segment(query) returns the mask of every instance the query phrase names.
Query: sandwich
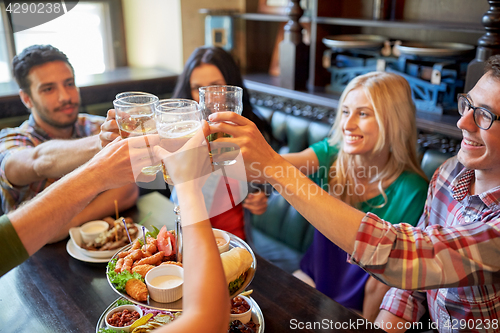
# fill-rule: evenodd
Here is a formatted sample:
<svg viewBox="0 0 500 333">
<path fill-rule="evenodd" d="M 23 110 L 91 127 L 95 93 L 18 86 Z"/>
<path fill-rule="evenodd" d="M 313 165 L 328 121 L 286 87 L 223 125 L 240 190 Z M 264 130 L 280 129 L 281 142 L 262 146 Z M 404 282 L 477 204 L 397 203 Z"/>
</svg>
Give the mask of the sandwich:
<svg viewBox="0 0 500 333">
<path fill-rule="evenodd" d="M 248 270 L 252 264 L 253 260 L 252 256 L 247 249 L 236 247 L 228 251 L 221 254 L 221 259 L 226 278 L 229 288 L 229 293 L 232 294 L 239 289 L 245 280 Z"/>
</svg>

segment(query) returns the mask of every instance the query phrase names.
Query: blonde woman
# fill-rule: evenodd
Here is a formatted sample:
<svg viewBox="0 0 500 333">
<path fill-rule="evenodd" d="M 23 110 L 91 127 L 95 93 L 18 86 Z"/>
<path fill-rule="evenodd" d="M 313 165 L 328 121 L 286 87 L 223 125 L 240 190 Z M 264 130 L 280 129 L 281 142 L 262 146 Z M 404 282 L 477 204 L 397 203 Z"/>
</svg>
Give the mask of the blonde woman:
<svg viewBox="0 0 500 333">
<path fill-rule="evenodd" d="M 405 79 L 398 75 L 384 72 L 372 72 L 355 78 L 347 86 L 340 98 L 338 112 L 331 137 L 317 143 L 301 152 L 283 156 L 304 173 L 310 175 L 315 182 L 332 195 L 365 212 L 372 212 L 384 219 L 396 223 L 403 221 L 413 225 L 417 223 L 425 202 L 428 184 L 417 160 L 416 145 L 415 109 L 409 85 Z M 388 287 L 370 276 L 359 267 L 346 262 L 346 253 L 316 230 L 313 242 L 301 261 L 301 271 L 297 271 L 295 275 L 314 286 L 320 291 L 347 307 L 360 312 L 369 320 L 374 320 L 378 312 L 378 308 Z"/>
</svg>

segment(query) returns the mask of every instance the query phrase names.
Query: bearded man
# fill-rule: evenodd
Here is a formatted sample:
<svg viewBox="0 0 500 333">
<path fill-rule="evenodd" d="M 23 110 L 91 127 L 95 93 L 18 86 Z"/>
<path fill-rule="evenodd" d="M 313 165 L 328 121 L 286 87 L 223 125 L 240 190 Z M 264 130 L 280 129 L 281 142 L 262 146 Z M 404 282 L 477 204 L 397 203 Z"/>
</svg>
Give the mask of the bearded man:
<svg viewBox="0 0 500 333">
<path fill-rule="evenodd" d="M 0 133 L 0 191 L 3 212 L 7 213 L 17 208 L 22 203 L 33 198 L 57 180 L 87 162 L 102 149 L 103 143 L 100 139 L 101 127 L 105 119 L 99 116 L 79 114 L 80 98 L 79 90 L 75 83 L 74 70 L 66 55 L 51 45 L 32 45 L 13 58 L 13 72 L 20 89 L 19 94 L 23 103 L 30 111 L 30 117 L 20 127 L 3 129 Z M 102 192 L 56 234 L 52 241 L 56 241 L 67 237 L 69 228 L 80 225 L 85 222 L 114 214 L 114 199 L 119 203 L 119 210 L 129 208 L 135 204 L 139 192 L 136 184 L 130 184 L 122 187 Z"/>
</svg>

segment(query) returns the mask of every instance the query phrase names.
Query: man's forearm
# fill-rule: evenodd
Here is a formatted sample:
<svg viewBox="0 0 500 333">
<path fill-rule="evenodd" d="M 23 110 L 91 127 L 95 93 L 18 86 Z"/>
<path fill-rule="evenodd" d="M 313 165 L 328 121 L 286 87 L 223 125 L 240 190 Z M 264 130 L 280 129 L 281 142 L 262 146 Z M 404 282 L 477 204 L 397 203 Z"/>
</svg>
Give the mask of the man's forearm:
<svg viewBox="0 0 500 333">
<path fill-rule="evenodd" d="M 390 312 L 382 309 L 379 313 L 375 321 L 379 326 L 381 328 L 385 331 L 391 333 L 397 333 L 404 332 L 408 329 L 405 328 L 405 324 L 409 322 L 404 319 L 396 316 Z"/>
<path fill-rule="evenodd" d="M 8 214 L 10 220 L 30 256 L 43 246 L 51 239 L 55 229 L 59 229 L 86 206 L 97 194 L 105 190 L 103 178 L 101 180 L 99 174 L 85 168 L 80 168 L 47 189 L 33 200 L 27 203 L 17 210 Z"/>
<path fill-rule="evenodd" d="M 370 276 L 365 284 L 365 290 L 362 309 L 363 309 L 362 316 L 371 322 L 374 322 L 379 312 L 379 308 L 386 293 L 390 288 L 390 287 Z"/>
<path fill-rule="evenodd" d="M 32 148 L 21 150 L 9 156 L 6 163 L 5 170 L 6 176 L 10 183 L 17 186 L 24 186 L 34 182 L 49 178 L 59 178 L 69 173 L 89 160 L 100 150 L 98 136 L 93 136 L 85 138 L 72 140 L 50 140 Z"/>
<path fill-rule="evenodd" d="M 35 151 L 34 170 L 39 177 L 48 178 L 57 178 L 72 171 L 92 158 L 100 149 L 98 135 L 90 137 L 72 140 L 52 140 L 35 147 Z"/>
<path fill-rule="evenodd" d="M 150 155 L 148 149 L 143 145 L 144 137 L 138 137 L 125 140 L 119 138 L 97 154 L 86 164 L 70 173 L 54 184 L 49 187 L 32 200 L 15 211 L 9 214 L 10 220 L 30 256 L 46 243 L 79 212 L 94 199 L 96 195 L 110 189 L 118 188 L 134 182 L 138 173 L 146 163 L 145 158 Z M 151 136 L 151 141 L 155 146 L 158 141 L 157 136 Z"/>
<path fill-rule="evenodd" d="M 266 175 L 266 180 L 300 213 L 324 235 L 347 252 L 351 254 L 354 249 L 354 244 L 361 221 L 365 214 L 335 198 L 318 186 L 283 158 L 278 157 L 263 170 Z"/>
<path fill-rule="evenodd" d="M 362 221 L 359 231 L 363 240 L 358 242 L 355 251 L 351 252 L 351 262 L 370 272 L 374 272 L 385 284 L 404 290 L 414 290 L 463 287 L 473 285 L 495 284 L 500 270 L 498 259 L 500 255 L 500 249 L 498 245 L 500 220 L 493 218 L 489 221 L 477 221 L 464 226 L 450 226 L 444 227 L 433 225 L 429 226 L 424 229 L 404 223 L 392 224 L 368 212 Z M 402 275 L 412 278 L 401 279 Z M 460 241 L 467 239 L 467 244 Z"/>
<path fill-rule="evenodd" d="M 79 226 L 84 223 L 92 220 L 101 219 L 107 216 L 115 216 L 115 210 L 114 201 L 117 201 L 119 211 L 125 210 L 135 205 L 139 194 L 139 190 L 136 184 L 132 183 L 118 188 L 105 191 L 96 196 L 92 201 L 66 224 L 58 230 L 60 231 L 52 237 L 49 242 L 51 243 L 59 241 L 67 237 L 70 228 Z"/>
</svg>

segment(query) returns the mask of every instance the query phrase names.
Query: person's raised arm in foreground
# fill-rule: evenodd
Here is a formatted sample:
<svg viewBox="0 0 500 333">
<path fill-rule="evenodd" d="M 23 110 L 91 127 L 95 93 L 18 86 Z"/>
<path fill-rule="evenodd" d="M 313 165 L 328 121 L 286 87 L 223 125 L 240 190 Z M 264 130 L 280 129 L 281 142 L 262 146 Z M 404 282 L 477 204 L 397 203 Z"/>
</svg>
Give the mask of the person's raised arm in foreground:
<svg viewBox="0 0 500 333">
<path fill-rule="evenodd" d="M 239 146 L 247 169 L 247 174 L 249 181 L 263 178 L 268 182 L 307 219 L 321 232 L 347 252 L 352 253 L 357 232 L 361 221 L 365 214 L 332 197 L 318 186 L 302 173 L 291 163 L 274 151 L 267 143 L 254 124 L 243 117 L 222 112 L 210 114 L 210 121 L 218 123 L 210 126 L 212 132 L 221 132 L 233 135 L 233 138 L 225 138 L 217 140 L 217 142 L 230 142 Z M 329 227 L 333 216 L 339 223 L 333 228 Z M 226 121 L 233 122 L 236 126 L 224 122 Z"/>
<path fill-rule="evenodd" d="M 22 201 L 28 200 L 56 180 L 69 173 L 89 160 L 105 146 L 99 140 L 98 135 L 78 139 L 50 140 L 37 144 L 30 136 L 13 130 L 11 134 L 8 130 L 0 139 L 0 148 L 3 171 L 4 191 L 4 200 L 10 204 L 4 208 L 5 212 L 13 211 Z M 78 214 L 72 218 L 70 223 L 61 228 L 58 233 L 53 233 L 50 242 L 58 241 L 67 237 L 69 228 L 78 226 L 85 222 L 106 216 L 114 212 L 114 200 L 117 200 L 120 209 L 126 209 L 134 205 L 138 195 L 138 187 L 132 183 L 118 188 L 114 188 L 100 194 L 93 200 Z M 93 128 L 99 123 L 99 119 L 87 118 L 85 126 Z M 103 130 L 101 134 L 106 135 L 107 131 Z M 16 201 L 12 202 L 13 197 Z"/>
<path fill-rule="evenodd" d="M 379 312 L 374 322 L 379 324 L 381 328 L 390 333 L 397 333 L 406 331 L 411 326 L 406 323 L 417 323 L 422 316 L 427 310 L 428 307 L 426 293 L 418 291 L 411 291 L 392 288 L 386 293 L 385 298 L 390 298 L 390 302 L 383 302 Z M 392 312 L 399 314 L 397 315 L 393 314 Z M 398 306 L 402 303 L 401 307 Z"/>
<path fill-rule="evenodd" d="M 239 145 L 246 166 L 249 180 L 254 176 L 263 177 L 277 189 L 283 197 L 323 234 L 351 255 L 351 260 L 366 270 L 377 276 L 387 284 L 402 289 L 426 289 L 486 284 L 498 281 L 499 263 L 497 259 L 500 254 L 500 222 L 496 219 L 471 223 L 466 227 L 458 226 L 444 228 L 439 226 L 431 226 L 423 230 L 406 224 L 391 225 L 372 214 L 365 214 L 336 199 L 321 189 L 275 152 L 266 142 L 252 122 L 231 112 L 222 112 L 210 115 L 210 120 L 218 123 L 211 126 L 211 133 L 222 132 L 232 135 L 234 138 L 223 138 L 216 141 Z M 401 275 L 423 274 L 425 271 L 425 277 L 408 285 Z M 468 247 L 459 246 L 462 239 L 468 239 Z M 472 273 L 477 279 L 472 282 L 467 278 Z M 458 269 L 468 273 L 459 275 L 455 273 Z M 400 257 L 401 252 L 406 258 Z"/>
<path fill-rule="evenodd" d="M 183 314 L 176 320 L 154 332 L 227 332 L 229 321 L 230 306 L 228 289 L 218 249 L 213 234 L 201 189 L 212 169 L 203 131 L 200 131 L 183 146 L 178 152 L 171 154 L 159 147 L 155 148 L 157 156 L 161 158 L 165 164 L 176 188 L 181 212 L 183 247 L 184 283 L 183 292 Z M 204 123 L 205 130 L 208 131 L 206 123 Z"/>
<path fill-rule="evenodd" d="M 91 201 L 98 193 L 134 182 L 136 177 L 146 162 L 142 159 L 149 154 L 142 137 L 125 140 L 118 139 L 100 152 L 86 164 L 67 175 L 33 199 L 14 211 L 5 216 L 0 224 L 0 238 L 4 238 L 2 243 L 13 245 L 13 253 L 8 254 L 4 253 L 10 247 L 4 246 L 0 262 L 0 276 L 19 264 L 37 251 L 49 241 L 59 229 L 63 227 Z M 150 142 L 153 146 L 158 140 L 157 136 L 150 136 Z"/>
<path fill-rule="evenodd" d="M 72 218 L 70 222 L 60 229 L 58 233 L 51 238 L 50 242 L 55 242 L 63 239 L 67 237 L 70 228 L 78 226 L 85 222 L 103 218 L 115 212 L 114 203 L 116 199 L 119 211 L 127 209 L 133 206 L 136 202 L 139 195 L 139 188 L 135 183 L 131 183 L 124 186 L 107 190 L 99 194 L 80 211 L 77 215 Z M 105 122 L 101 126 L 101 131 L 99 134 L 99 146 L 103 148 L 119 137 L 118 127 L 114 118 L 114 110 L 109 110 Z M 147 175 L 141 175 L 140 181 L 147 181 Z M 108 115 L 112 111 L 113 119 Z"/>
<path fill-rule="evenodd" d="M 5 173 L 7 178 L 12 185 L 25 186 L 31 183 L 49 178 L 56 179 L 70 172 L 86 162 L 100 150 L 90 148 L 98 145 L 98 136 L 86 138 L 73 140 L 53 140 L 43 143 L 36 147 L 25 149 L 11 155 L 6 162 Z M 67 237 L 69 228 L 77 226 L 87 221 L 106 216 L 114 211 L 114 199 L 125 209 L 133 205 L 138 197 L 138 187 L 132 183 L 119 188 L 115 188 L 98 195 L 94 200 L 87 201 L 87 205 L 81 208 L 79 214 L 73 216 L 69 224 L 60 228 L 58 233 L 53 233 L 50 242 L 58 241 Z"/>
<path fill-rule="evenodd" d="M 35 147 L 28 147 L 10 154 L 6 161 L 5 170 L 6 176 L 10 183 L 16 186 L 24 186 L 43 179 L 52 178 L 56 179 L 72 171 L 92 158 L 99 150 L 99 144 L 98 135 L 90 137 L 70 140 L 53 140 L 47 141 Z M 9 138 L 4 138 L 3 143 L 6 146 L 10 145 Z"/>
</svg>

